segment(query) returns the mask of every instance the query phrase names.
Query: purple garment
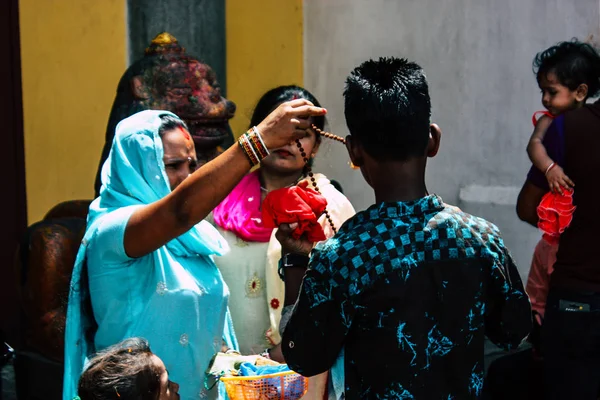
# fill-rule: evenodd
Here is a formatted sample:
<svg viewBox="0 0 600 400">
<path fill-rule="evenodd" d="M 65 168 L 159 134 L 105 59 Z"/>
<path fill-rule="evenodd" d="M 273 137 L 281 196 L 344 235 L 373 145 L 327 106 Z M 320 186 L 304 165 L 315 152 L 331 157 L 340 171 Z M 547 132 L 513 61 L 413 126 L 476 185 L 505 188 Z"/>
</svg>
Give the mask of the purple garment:
<svg viewBox="0 0 600 400">
<path fill-rule="evenodd" d="M 550 158 L 557 164 L 564 167 L 564 116 L 561 115 L 556 117 L 548 129 L 542 142 Z M 527 180 L 536 186 L 549 191 L 549 186 L 544 173 L 540 171 L 534 166 L 532 166 L 529 171 L 527 176 Z"/>
</svg>

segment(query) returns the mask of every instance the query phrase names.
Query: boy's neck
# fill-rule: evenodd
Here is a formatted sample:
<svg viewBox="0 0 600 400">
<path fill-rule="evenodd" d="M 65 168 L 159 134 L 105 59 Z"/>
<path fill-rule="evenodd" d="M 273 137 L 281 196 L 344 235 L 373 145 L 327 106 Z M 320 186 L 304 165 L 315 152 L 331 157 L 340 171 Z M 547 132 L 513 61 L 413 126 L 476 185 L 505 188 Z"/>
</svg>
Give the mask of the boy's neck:
<svg viewBox="0 0 600 400">
<path fill-rule="evenodd" d="M 425 197 L 428 193 L 425 182 L 425 172 L 426 158 L 422 158 L 401 162 L 395 161 L 383 162 L 379 162 L 370 167 L 366 172 L 371 185 L 375 193 L 376 202 L 404 202 L 413 201 Z"/>
</svg>

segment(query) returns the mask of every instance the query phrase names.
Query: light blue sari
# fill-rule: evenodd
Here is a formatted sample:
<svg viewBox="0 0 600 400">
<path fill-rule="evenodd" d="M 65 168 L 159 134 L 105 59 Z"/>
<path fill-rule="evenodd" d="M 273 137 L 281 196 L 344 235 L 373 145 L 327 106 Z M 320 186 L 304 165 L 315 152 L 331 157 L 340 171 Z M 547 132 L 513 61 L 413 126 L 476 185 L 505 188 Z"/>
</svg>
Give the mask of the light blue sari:
<svg viewBox="0 0 600 400">
<path fill-rule="evenodd" d="M 65 367 L 63 400 L 72 400 L 77 394 L 77 383 L 88 357 L 95 352 L 129 337 L 139 336 L 147 339 L 153 352 L 163 360 L 172 380 L 180 384 L 181 399 L 215 398 L 217 389 L 208 390 L 205 385 L 205 374 L 211 359 L 221 348 L 223 341 L 231 348 L 238 349 L 227 307 L 228 289 L 210 256 L 223 254 L 228 250 L 227 243 L 209 223 L 203 221 L 187 232 L 146 256 L 134 259 L 126 255 L 123 242 L 125 229 L 129 218 L 136 209 L 159 200 L 171 192 L 163 161 L 163 147 L 158 132 L 163 114 L 175 115 L 165 111 L 142 111 L 118 123 L 110 154 L 102 169 L 102 188 L 99 197 L 90 206 L 86 232 L 78 253 L 71 281 L 65 338 Z"/>
</svg>

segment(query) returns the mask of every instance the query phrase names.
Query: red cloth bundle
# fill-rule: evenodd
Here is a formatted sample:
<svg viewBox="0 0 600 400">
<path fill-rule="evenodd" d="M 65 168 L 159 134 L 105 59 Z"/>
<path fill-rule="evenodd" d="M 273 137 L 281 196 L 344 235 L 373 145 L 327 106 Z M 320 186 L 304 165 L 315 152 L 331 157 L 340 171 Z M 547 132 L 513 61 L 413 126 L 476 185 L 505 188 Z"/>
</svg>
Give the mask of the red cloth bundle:
<svg viewBox="0 0 600 400">
<path fill-rule="evenodd" d="M 275 228 L 282 224 L 298 223 L 298 227 L 293 231 L 292 235 L 294 239 L 298 239 L 304 234 L 306 234 L 307 239 L 313 242 L 321 241 L 326 239 L 322 226 L 319 224 L 318 219 L 325 210 L 327 205 L 327 201 L 321 194 L 312 189 L 308 188 L 308 182 L 304 181 L 296 186 L 275 190 L 269 193 L 264 200 L 262 206 L 263 223 L 265 227 L 271 228 Z"/>
<path fill-rule="evenodd" d="M 572 220 L 574 212 L 576 208 L 573 204 L 573 191 L 563 190 L 563 194 L 550 192 L 545 195 L 537 208 L 537 212 L 539 219 L 538 226 L 543 233 L 544 240 L 551 244 L 558 244 L 560 236 L 570 224 Z"/>
</svg>

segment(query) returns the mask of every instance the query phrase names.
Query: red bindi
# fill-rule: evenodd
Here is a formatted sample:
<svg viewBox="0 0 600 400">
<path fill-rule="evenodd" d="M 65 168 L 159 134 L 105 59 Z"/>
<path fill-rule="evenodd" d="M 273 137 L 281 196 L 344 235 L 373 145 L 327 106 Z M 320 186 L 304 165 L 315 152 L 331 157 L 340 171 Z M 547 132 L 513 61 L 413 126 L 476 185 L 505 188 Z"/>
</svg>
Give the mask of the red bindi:
<svg viewBox="0 0 600 400">
<path fill-rule="evenodd" d="M 191 136 L 190 135 L 183 127 L 179 127 L 179 129 L 182 134 L 186 140 L 191 140 Z"/>
</svg>

